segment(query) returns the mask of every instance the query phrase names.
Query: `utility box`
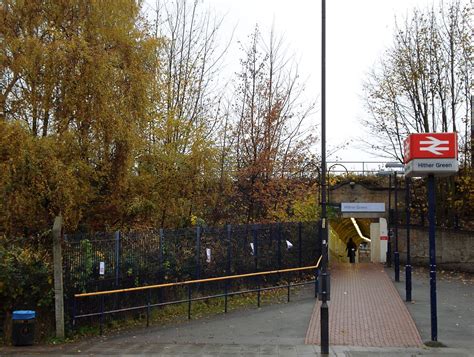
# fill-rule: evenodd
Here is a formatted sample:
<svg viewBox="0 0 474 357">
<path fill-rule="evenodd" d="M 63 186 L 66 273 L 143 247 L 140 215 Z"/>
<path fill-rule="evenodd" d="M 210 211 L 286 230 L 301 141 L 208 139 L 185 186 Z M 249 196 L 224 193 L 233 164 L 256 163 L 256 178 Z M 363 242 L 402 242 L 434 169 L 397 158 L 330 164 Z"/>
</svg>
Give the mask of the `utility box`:
<svg viewBox="0 0 474 357">
<path fill-rule="evenodd" d="M 380 263 L 380 224 L 378 223 L 371 223 L 370 226 L 370 237 L 371 241 L 370 245 L 371 253 L 370 251 L 371 257 L 371 262 L 374 263 Z"/>
<path fill-rule="evenodd" d="M 371 223 L 370 226 L 371 250 L 371 262 L 376 263 L 386 263 L 386 256 L 388 245 L 388 238 L 387 222 L 385 218 L 379 218 L 379 223 Z"/>
<path fill-rule="evenodd" d="M 386 258 L 388 246 L 388 242 L 389 236 L 387 226 L 387 222 L 385 218 L 379 218 L 379 227 L 380 231 L 379 236 L 379 248 L 380 256 L 379 261 L 382 263 L 386 263 Z"/>
<path fill-rule="evenodd" d="M 31 310 L 19 310 L 13 311 L 12 318 L 12 339 L 13 345 L 18 346 L 22 346 L 33 345 L 34 341 L 35 320 L 36 316 L 36 312 Z"/>
</svg>

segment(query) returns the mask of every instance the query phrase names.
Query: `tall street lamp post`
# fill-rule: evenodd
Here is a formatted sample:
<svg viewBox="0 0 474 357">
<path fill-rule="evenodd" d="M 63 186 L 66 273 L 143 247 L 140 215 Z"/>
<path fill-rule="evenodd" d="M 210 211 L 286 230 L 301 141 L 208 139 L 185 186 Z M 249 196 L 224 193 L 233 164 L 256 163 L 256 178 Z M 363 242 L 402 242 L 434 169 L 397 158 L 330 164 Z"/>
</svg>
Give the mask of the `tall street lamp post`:
<svg viewBox="0 0 474 357">
<path fill-rule="evenodd" d="M 394 207 L 394 234 L 395 238 L 394 255 L 394 265 L 395 281 L 398 282 L 400 281 L 399 277 L 400 273 L 400 268 L 398 238 L 398 188 L 397 171 L 393 171 L 394 175 Z M 387 163 L 385 168 L 403 168 L 404 166 L 403 164 L 396 162 L 391 163 Z"/>
<path fill-rule="evenodd" d="M 395 282 L 399 282 L 400 263 L 399 259 L 398 234 L 398 186 L 397 173 L 395 170 L 394 175 L 394 192 L 395 190 L 394 199 L 394 234 L 395 238 L 394 255 L 394 268 Z"/>
<path fill-rule="evenodd" d="M 319 205 L 321 205 L 321 192 L 322 188 L 321 175 L 321 169 L 317 166 L 316 165 L 317 177 L 317 196 L 317 200 L 316 204 Z"/>
<path fill-rule="evenodd" d="M 322 252 L 321 279 L 319 299 L 321 300 L 320 314 L 321 348 L 321 355 L 329 355 L 329 314 L 328 303 L 330 291 L 329 290 L 329 281 L 330 277 L 328 271 L 328 229 L 326 203 L 326 67 L 326 0 L 322 0 L 322 13 L 321 64 L 321 156 L 322 160 L 321 165 L 322 183 L 323 185 L 321 195 L 321 232 Z"/>
<path fill-rule="evenodd" d="M 392 218 L 391 197 L 392 182 L 391 177 L 392 179 L 391 172 L 389 174 L 388 196 L 388 221 L 389 237 L 387 247 L 387 252 L 386 263 L 387 267 L 391 267 L 392 257 L 391 247 L 392 243 L 392 237 L 391 230 Z"/>
<path fill-rule="evenodd" d="M 406 301 L 409 302 L 412 300 L 412 293 L 411 269 L 410 234 L 410 177 L 406 176 L 405 179 L 405 199 L 406 221 L 406 263 L 405 267 L 406 289 Z"/>
</svg>

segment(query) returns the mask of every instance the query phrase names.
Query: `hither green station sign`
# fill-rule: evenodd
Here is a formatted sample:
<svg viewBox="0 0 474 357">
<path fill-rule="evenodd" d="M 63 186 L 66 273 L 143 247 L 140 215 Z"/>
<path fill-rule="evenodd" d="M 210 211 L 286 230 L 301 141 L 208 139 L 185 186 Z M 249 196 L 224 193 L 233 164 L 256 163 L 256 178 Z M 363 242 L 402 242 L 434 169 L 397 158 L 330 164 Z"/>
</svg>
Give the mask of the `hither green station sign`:
<svg viewBox="0 0 474 357">
<path fill-rule="evenodd" d="M 450 176 L 459 170 L 457 157 L 458 153 L 457 138 L 457 133 L 419 133 L 417 134 L 411 134 L 405 141 L 405 175 L 408 177 L 422 177 L 431 175 L 438 176 Z"/>
</svg>

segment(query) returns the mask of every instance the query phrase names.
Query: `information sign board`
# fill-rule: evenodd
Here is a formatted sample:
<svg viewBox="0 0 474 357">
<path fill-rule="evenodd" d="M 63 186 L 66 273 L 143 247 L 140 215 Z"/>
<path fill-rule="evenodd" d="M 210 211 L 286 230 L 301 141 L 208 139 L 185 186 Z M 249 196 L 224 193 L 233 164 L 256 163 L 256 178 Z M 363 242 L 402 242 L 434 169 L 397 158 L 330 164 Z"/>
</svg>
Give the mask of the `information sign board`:
<svg viewBox="0 0 474 357">
<path fill-rule="evenodd" d="M 376 213 L 385 212 L 385 203 L 374 203 L 346 202 L 342 202 L 341 205 L 341 212 L 343 213 L 347 213 L 354 212 L 361 213 L 365 212 L 370 213 Z"/>
<path fill-rule="evenodd" d="M 405 165 L 405 175 L 408 177 L 422 177 L 430 175 L 441 176 L 450 176 L 458 171 L 458 163 L 457 159 L 413 159 Z"/>
</svg>

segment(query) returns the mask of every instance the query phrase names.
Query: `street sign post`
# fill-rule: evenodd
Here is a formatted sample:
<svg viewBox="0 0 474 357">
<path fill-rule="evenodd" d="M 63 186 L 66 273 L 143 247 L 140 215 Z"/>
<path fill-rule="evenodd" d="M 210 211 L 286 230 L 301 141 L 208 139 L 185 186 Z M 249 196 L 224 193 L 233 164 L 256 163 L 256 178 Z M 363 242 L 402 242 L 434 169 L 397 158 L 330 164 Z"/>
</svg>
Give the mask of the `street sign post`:
<svg viewBox="0 0 474 357">
<path fill-rule="evenodd" d="M 431 330 L 431 341 L 437 341 L 437 310 L 436 287 L 436 261 L 435 238 L 435 176 L 448 176 L 454 174 L 458 171 L 458 163 L 457 158 L 458 154 L 457 133 L 423 133 L 421 134 L 411 134 L 405 141 L 405 177 L 428 177 L 428 206 L 429 230 L 430 283 Z M 411 268 L 409 265 L 409 236 L 407 233 L 407 267 L 410 268 L 406 272 L 407 286 L 407 300 L 411 298 Z M 407 212 L 407 226 L 409 223 L 408 214 Z M 406 201 L 406 206 L 410 203 Z"/>
</svg>

